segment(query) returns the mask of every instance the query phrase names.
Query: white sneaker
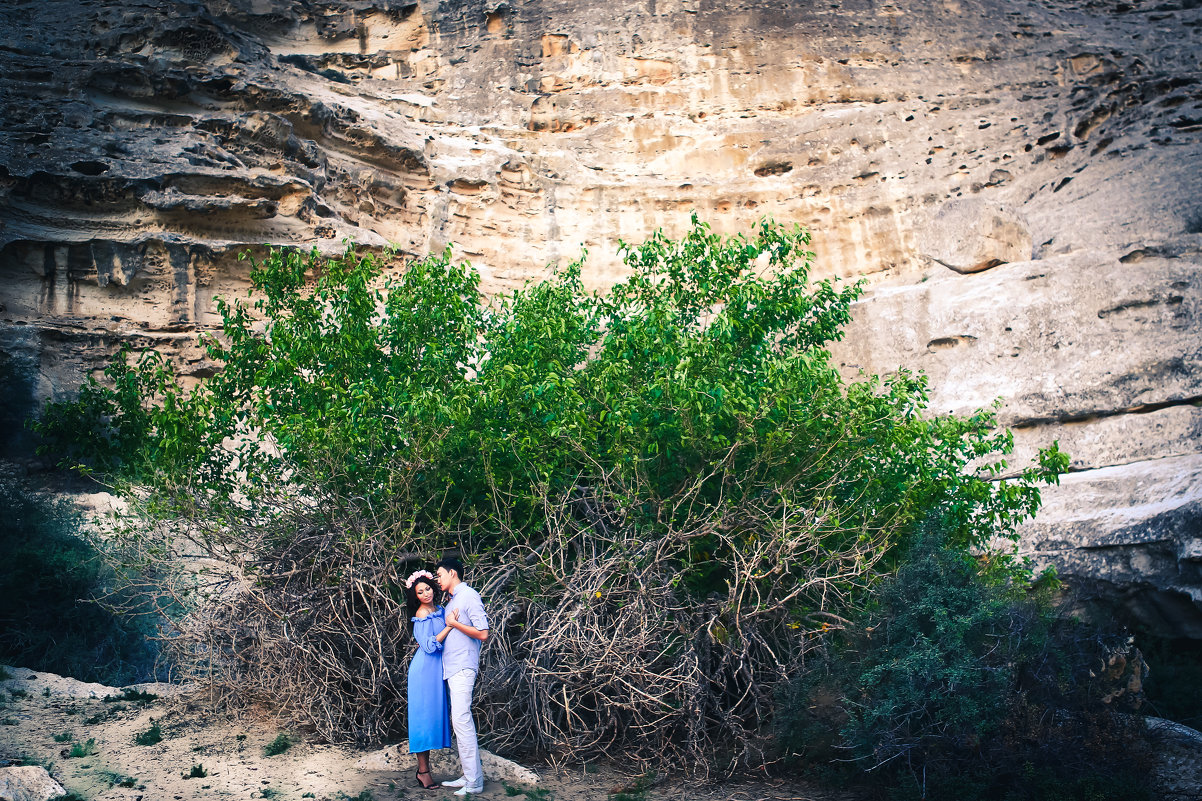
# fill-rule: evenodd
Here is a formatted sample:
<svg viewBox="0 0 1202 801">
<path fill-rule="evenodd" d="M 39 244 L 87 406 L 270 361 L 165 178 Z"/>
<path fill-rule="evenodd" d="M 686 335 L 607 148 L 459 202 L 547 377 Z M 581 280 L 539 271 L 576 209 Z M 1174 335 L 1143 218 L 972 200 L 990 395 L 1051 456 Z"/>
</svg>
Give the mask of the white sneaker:
<svg viewBox="0 0 1202 801">
<path fill-rule="evenodd" d="M 453 780 L 442 781 L 441 785 L 445 787 L 463 788 L 466 784 L 466 779 L 462 776 Z"/>
<path fill-rule="evenodd" d="M 471 794 L 476 794 L 483 793 L 484 789 L 483 785 L 473 788 L 471 788 L 464 786 L 453 794 L 461 797 Z"/>
</svg>

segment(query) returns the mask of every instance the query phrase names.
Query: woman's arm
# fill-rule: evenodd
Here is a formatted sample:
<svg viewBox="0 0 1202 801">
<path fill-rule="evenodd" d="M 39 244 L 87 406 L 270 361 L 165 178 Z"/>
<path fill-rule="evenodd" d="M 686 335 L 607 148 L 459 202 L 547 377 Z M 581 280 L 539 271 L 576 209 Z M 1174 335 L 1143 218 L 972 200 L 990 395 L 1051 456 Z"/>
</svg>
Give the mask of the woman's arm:
<svg viewBox="0 0 1202 801">
<path fill-rule="evenodd" d="M 435 654 L 442 649 L 446 634 L 442 632 L 434 634 L 434 629 L 432 625 L 428 626 L 423 626 L 424 631 L 421 636 L 417 637 L 419 645 L 427 654 Z M 428 621 L 423 620 L 418 622 L 420 626 Z M 432 620 L 428 623 L 433 624 Z"/>
<path fill-rule="evenodd" d="M 444 642 L 446 638 L 452 630 L 452 627 L 448 625 L 444 625 L 443 629 L 439 633 L 435 635 L 435 639 L 440 643 Z"/>
</svg>

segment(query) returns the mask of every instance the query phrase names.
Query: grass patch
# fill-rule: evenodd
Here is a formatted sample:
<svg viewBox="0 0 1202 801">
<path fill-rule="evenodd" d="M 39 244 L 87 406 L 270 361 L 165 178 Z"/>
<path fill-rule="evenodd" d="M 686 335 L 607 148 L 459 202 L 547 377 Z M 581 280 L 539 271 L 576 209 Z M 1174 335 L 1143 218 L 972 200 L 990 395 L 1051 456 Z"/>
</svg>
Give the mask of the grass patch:
<svg viewBox="0 0 1202 801">
<path fill-rule="evenodd" d="M 110 771 L 102 771 L 97 774 L 99 778 L 104 779 L 110 786 L 118 786 L 126 788 L 132 788 L 136 786 L 139 781 L 134 777 Z"/>
<path fill-rule="evenodd" d="M 121 701 L 144 703 L 148 703 L 155 700 L 159 697 L 155 694 L 144 691 L 138 691 L 131 687 L 125 687 L 120 695 L 115 695 L 107 696 L 102 700 L 106 703 L 123 702 Z"/>
<path fill-rule="evenodd" d="M 649 772 L 636 778 L 631 782 L 623 787 L 617 788 L 608 796 L 608 801 L 644 801 L 648 790 L 652 787 L 655 781 L 655 776 Z"/>
<path fill-rule="evenodd" d="M 515 787 L 502 780 L 502 786 L 507 797 L 515 797 L 523 794 L 530 801 L 550 801 L 553 797 L 551 791 L 545 788 L 533 788 Z"/>
<path fill-rule="evenodd" d="M 192 766 L 189 772 L 181 774 L 183 779 L 206 778 L 209 774 L 202 764 L 198 763 Z"/>
<path fill-rule="evenodd" d="M 270 787 L 260 789 L 260 798 L 273 799 L 283 795 L 280 790 Z"/>
<path fill-rule="evenodd" d="M 75 737 L 72 731 L 62 732 L 62 733 L 53 735 L 53 740 L 58 743 L 70 742 Z"/>
<path fill-rule="evenodd" d="M 18 725 L 19 721 L 14 718 L 8 717 L 0 720 L 0 725 L 13 726 Z"/>
<path fill-rule="evenodd" d="M 48 759 L 41 758 L 22 752 L 16 758 L 13 764 L 16 766 L 36 766 L 41 767 L 49 773 L 53 772 L 54 763 Z"/>
<path fill-rule="evenodd" d="M 136 734 L 134 739 L 136 744 L 144 746 L 149 746 L 161 742 L 163 738 L 160 724 L 152 718 L 150 727 L 147 731 Z"/>
<path fill-rule="evenodd" d="M 128 708 L 123 705 L 117 705 L 107 709 L 103 709 L 99 712 L 86 718 L 84 721 L 85 725 L 96 725 L 104 722 L 116 716 L 117 713 L 125 711 Z"/>
<path fill-rule="evenodd" d="M 94 738 L 89 738 L 85 743 L 74 743 L 67 755 L 68 758 L 81 758 L 90 756 L 95 753 L 96 742 Z"/>
<path fill-rule="evenodd" d="M 78 794 L 73 791 L 70 791 L 63 795 L 53 797 L 48 801 L 89 801 L 85 797 Z"/>
<path fill-rule="evenodd" d="M 10 689 L 9 694 L 13 700 L 24 699 L 28 697 L 28 692 L 22 689 Z"/>
<path fill-rule="evenodd" d="M 0 667 L 0 681 L 10 680 L 15 677 L 4 667 Z"/>
<path fill-rule="evenodd" d="M 285 733 L 280 733 L 273 741 L 264 747 L 264 756 L 271 757 L 284 753 L 294 745 L 294 741 Z"/>
</svg>

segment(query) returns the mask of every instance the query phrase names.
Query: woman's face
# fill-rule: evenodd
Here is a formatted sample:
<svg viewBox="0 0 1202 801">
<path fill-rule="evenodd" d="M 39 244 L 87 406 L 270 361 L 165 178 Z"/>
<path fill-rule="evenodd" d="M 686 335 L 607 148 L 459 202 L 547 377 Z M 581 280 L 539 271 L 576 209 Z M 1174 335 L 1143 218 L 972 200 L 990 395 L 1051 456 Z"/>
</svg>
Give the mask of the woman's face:
<svg viewBox="0 0 1202 801">
<path fill-rule="evenodd" d="M 416 585 L 415 594 L 420 604 L 429 604 L 433 602 L 434 594 L 433 588 L 427 582 L 420 582 Z"/>
</svg>

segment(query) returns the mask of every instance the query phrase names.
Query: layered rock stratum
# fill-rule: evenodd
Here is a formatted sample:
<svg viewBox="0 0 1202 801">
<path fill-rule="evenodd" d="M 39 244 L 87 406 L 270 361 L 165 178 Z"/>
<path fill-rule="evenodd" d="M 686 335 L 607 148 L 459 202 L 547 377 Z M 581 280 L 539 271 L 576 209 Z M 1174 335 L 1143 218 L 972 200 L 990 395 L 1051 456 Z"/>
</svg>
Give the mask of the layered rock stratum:
<svg viewBox="0 0 1202 801">
<path fill-rule="evenodd" d="M 1001 398 L 1000 421 L 1015 429 L 1020 457 L 1057 438 L 1073 458 L 1072 471 L 1023 533 L 1023 548 L 1085 590 L 1124 597 L 1141 620 L 1167 634 L 1202 638 L 1202 390 L 1199 268 L 1202 263 L 1202 10 L 1196 0 L 852 0 L 848 2 L 657 0 L 449 0 L 445 2 L 381 0 L 6 0 L 0 20 L 0 375 L 7 454 L 29 447 L 19 423 L 46 398 L 67 395 L 122 342 L 165 350 L 198 379 L 214 370 L 195 346 L 197 332 L 216 323 L 214 298 L 246 290 L 247 265 L 237 254 L 267 244 L 340 249 L 346 239 L 418 255 L 452 243 L 481 270 L 487 292 L 503 291 L 588 247 L 585 281 L 602 288 L 624 275 L 616 247 L 659 228 L 678 234 L 694 210 L 718 231 L 744 230 L 763 214 L 812 228 L 819 276 L 864 277 L 871 285 L 836 356 L 849 375 L 908 367 L 929 373 L 935 410 L 969 411 Z"/>
</svg>

